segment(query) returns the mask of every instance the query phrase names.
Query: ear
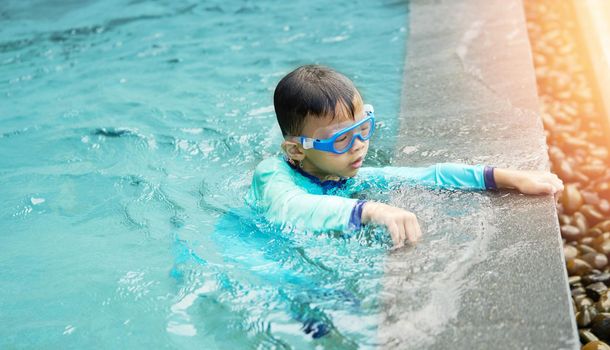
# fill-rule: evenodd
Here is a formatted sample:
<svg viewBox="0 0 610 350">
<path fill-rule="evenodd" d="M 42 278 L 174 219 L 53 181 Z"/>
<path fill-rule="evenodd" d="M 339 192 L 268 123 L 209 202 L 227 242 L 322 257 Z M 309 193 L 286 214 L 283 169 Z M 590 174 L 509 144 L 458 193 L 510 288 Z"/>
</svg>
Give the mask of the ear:
<svg viewBox="0 0 610 350">
<path fill-rule="evenodd" d="M 291 159 L 297 161 L 302 161 L 305 157 L 304 148 L 299 144 L 295 142 L 286 140 L 282 142 L 281 147 L 284 152 L 290 160 Z"/>
</svg>

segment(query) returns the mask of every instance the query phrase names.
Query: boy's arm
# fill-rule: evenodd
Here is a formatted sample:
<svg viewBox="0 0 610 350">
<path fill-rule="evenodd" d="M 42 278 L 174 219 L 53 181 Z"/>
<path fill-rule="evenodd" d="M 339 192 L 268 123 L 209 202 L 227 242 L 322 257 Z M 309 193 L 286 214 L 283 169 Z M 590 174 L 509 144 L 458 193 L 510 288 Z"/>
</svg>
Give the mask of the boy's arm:
<svg viewBox="0 0 610 350">
<path fill-rule="evenodd" d="M 564 189 L 562 181 L 554 174 L 544 171 L 533 171 L 498 168 L 482 165 L 470 165 L 455 163 L 440 163 L 426 167 L 394 167 L 372 168 L 361 168 L 361 174 L 369 181 L 381 186 L 389 186 L 395 183 L 407 183 L 446 188 L 473 189 L 493 189 L 510 188 L 515 189 L 525 194 L 556 194 Z"/>
<path fill-rule="evenodd" d="M 371 181 L 373 185 L 384 187 L 391 186 L 395 184 L 401 185 L 405 183 L 428 186 L 433 187 L 467 189 L 478 190 L 493 189 L 497 188 L 494 174 L 495 168 L 483 165 L 471 165 L 455 163 L 440 163 L 426 167 L 393 167 L 371 168 L 362 168 L 360 174 L 365 177 L 365 181 Z"/>
<path fill-rule="evenodd" d="M 361 214 L 364 202 L 353 199 L 336 196 L 311 194 L 296 184 L 288 169 L 284 165 L 274 161 L 270 161 L 258 166 L 255 172 L 250 192 L 250 197 L 253 205 L 261 210 L 269 222 L 283 226 L 315 232 L 328 231 L 342 231 L 359 228 L 361 219 Z"/>
</svg>

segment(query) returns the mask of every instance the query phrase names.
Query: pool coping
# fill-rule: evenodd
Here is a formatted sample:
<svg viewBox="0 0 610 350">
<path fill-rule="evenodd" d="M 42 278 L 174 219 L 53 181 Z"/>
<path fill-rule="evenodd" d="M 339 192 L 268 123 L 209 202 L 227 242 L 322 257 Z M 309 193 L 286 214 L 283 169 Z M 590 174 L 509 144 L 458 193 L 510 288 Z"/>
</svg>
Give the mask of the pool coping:
<svg viewBox="0 0 610 350">
<path fill-rule="evenodd" d="M 399 137 L 395 153 L 395 166 L 421 166 L 443 162 L 457 162 L 519 169 L 546 170 L 550 168 L 537 95 L 535 77 L 522 0 L 468 0 L 453 2 L 411 0 L 409 4 L 409 30 L 404 68 Z M 455 309 L 450 315 L 442 309 L 445 305 L 432 306 L 429 311 L 447 319 L 440 322 L 430 322 L 438 328 L 421 326 L 412 318 L 422 316 L 407 305 L 401 306 L 403 287 L 417 273 L 408 267 L 413 249 L 392 253 L 388 259 L 384 280 L 385 310 L 405 309 L 381 320 L 379 343 L 388 348 L 487 348 L 490 344 L 499 349 L 529 348 L 578 349 L 580 345 L 572 307 L 554 197 L 548 196 L 524 196 L 512 191 L 491 191 L 482 194 L 489 204 L 482 215 L 489 224 L 475 236 L 482 257 L 467 268 L 468 287 L 458 290 L 458 301 L 452 304 Z M 430 249 L 429 255 L 434 256 L 435 245 L 426 246 L 425 239 L 417 249 Z"/>
</svg>

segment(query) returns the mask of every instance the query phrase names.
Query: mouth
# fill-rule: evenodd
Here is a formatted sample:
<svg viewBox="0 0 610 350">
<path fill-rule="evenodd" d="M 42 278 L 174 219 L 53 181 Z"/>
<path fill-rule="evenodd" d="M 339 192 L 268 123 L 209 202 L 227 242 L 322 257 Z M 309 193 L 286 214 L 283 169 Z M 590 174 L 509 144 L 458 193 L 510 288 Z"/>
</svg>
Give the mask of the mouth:
<svg viewBox="0 0 610 350">
<path fill-rule="evenodd" d="M 356 169 L 361 167 L 363 162 L 363 156 L 362 156 L 358 158 L 354 161 L 355 162 L 350 163 L 350 167 Z"/>
</svg>

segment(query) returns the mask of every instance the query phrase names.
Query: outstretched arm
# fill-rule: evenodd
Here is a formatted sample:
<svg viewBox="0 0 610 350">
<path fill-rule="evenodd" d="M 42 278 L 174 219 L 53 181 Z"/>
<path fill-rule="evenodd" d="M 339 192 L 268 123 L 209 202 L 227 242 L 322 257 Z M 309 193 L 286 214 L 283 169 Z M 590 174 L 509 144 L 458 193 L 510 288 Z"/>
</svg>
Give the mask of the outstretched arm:
<svg viewBox="0 0 610 350">
<path fill-rule="evenodd" d="M 441 163 L 425 167 L 393 167 L 371 168 L 362 168 L 360 174 L 363 180 L 373 186 L 377 186 L 383 188 L 398 186 L 406 184 L 421 185 L 432 187 L 465 189 L 473 190 L 496 189 L 493 173 L 494 169 L 490 167 L 482 165 L 471 165 L 455 163 Z"/>
<path fill-rule="evenodd" d="M 525 194 L 559 194 L 563 189 L 563 183 L 556 175 L 546 171 L 535 171 L 497 168 L 481 165 L 469 165 L 457 163 L 440 163 L 426 167 L 394 167 L 372 168 L 361 168 L 361 174 L 365 180 L 370 182 L 374 185 L 385 187 L 403 183 L 418 184 L 433 187 L 468 189 L 515 189 Z"/>
</svg>

